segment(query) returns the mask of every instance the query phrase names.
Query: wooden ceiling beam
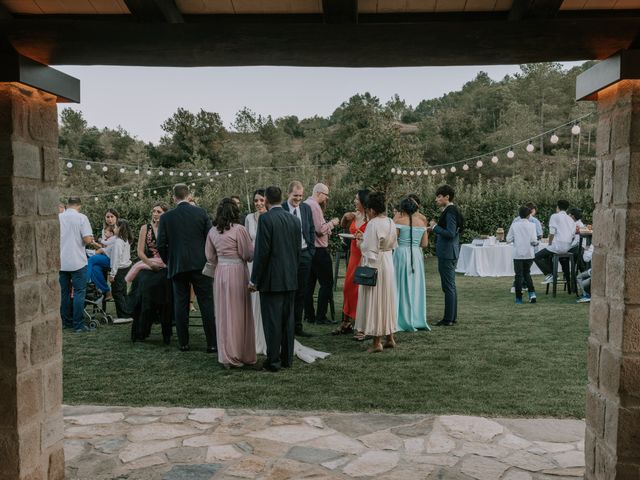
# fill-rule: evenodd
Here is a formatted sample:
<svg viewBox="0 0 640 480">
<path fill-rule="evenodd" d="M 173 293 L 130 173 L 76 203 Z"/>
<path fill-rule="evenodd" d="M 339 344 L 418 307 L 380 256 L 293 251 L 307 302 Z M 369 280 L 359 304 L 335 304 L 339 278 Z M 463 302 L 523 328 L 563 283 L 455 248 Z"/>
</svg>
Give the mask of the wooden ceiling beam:
<svg viewBox="0 0 640 480">
<path fill-rule="evenodd" d="M 514 0 L 508 16 L 509 21 L 519 21 L 524 19 L 535 18 L 547 19 L 556 17 L 560 11 L 561 6 L 564 0 Z"/>
<path fill-rule="evenodd" d="M 358 0 L 323 0 L 322 2 L 324 22 L 328 24 L 353 24 L 358 23 Z"/>
<path fill-rule="evenodd" d="M 163 22 L 175 24 L 180 23 L 184 23 L 184 19 L 180 11 L 177 7 L 174 0 L 123 0 L 129 10 L 139 21 L 156 23 Z"/>
</svg>

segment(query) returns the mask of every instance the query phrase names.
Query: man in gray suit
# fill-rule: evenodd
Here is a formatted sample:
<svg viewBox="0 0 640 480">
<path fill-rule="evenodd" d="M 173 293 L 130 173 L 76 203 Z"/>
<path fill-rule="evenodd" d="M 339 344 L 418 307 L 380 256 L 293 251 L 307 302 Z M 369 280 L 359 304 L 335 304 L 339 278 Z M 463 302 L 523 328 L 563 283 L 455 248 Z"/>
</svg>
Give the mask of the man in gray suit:
<svg viewBox="0 0 640 480">
<path fill-rule="evenodd" d="M 258 223 L 252 273 L 248 290 L 260 292 L 261 311 L 267 349 L 267 358 L 262 366 L 267 370 L 273 372 L 292 366 L 294 351 L 294 314 L 295 294 L 298 287 L 298 268 L 301 252 L 301 224 L 299 219 L 282 209 L 282 193 L 279 187 L 267 187 L 265 192 L 267 212 L 261 215 Z"/>
<path fill-rule="evenodd" d="M 459 236 L 463 228 L 463 217 L 453 203 L 455 192 L 449 185 L 443 185 L 436 190 L 436 204 L 443 210 L 438 222 L 431 220 L 428 230 L 436 233 L 436 255 L 438 259 L 438 267 L 441 280 L 441 286 L 445 296 L 445 306 L 444 317 L 436 326 L 454 326 L 457 322 L 457 294 L 455 280 L 455 273 L 456 265 L 459 254 Z"/>
</svg>

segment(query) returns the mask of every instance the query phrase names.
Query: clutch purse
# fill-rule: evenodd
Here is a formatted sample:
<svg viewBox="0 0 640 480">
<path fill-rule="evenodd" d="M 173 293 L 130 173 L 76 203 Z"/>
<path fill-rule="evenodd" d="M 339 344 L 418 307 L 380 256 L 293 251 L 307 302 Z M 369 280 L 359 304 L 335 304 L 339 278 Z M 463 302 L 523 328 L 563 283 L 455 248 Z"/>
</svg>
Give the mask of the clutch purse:
<svg viewBox="0 0 640 480">
<path fill-rule="evenodd" d="M 214 270 L 213 265 L 209 262 L 207 262 L 204 267 L 202 271 L 202 274 L 208 277 L 213 278 L 214 278 Z"/>
<path fill-rule="evenodd" d="M 353 280 L 353 283 L 360 285 L 367 286 L 376 286 L 377 282 L 378 271 L 376 268 L 365 266 L 360 266 L 355 269 Z"/>
</svg>

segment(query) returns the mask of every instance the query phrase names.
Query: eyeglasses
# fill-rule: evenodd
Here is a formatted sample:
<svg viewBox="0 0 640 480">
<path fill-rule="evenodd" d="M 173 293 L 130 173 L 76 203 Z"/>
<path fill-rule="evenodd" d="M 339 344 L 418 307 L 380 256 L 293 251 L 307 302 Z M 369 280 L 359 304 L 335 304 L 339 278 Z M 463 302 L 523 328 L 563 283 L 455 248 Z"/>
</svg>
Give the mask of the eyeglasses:
<svg viewBox="0 0 640 480">
<path fill-rule="evenodd" d="M 329 194 L 324 192 L 318 192 L 324 195 L 328 198 L 329 198 Z"/>
</svg>

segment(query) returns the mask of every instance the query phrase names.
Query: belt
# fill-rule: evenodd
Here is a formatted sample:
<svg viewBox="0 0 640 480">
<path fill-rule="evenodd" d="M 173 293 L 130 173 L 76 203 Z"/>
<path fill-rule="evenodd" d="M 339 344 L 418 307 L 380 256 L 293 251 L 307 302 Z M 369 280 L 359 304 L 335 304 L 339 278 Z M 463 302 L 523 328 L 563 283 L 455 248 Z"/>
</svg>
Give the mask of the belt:
<svg viewBox="0 0 640 480">
<path fill-rule="evenodd" d="M 236 257 L 218 257 L 218 262 L 220 265 L 231 264 L 240 264 L 244 263 L 244 260 L 240 258 Z"/>
</svg>

